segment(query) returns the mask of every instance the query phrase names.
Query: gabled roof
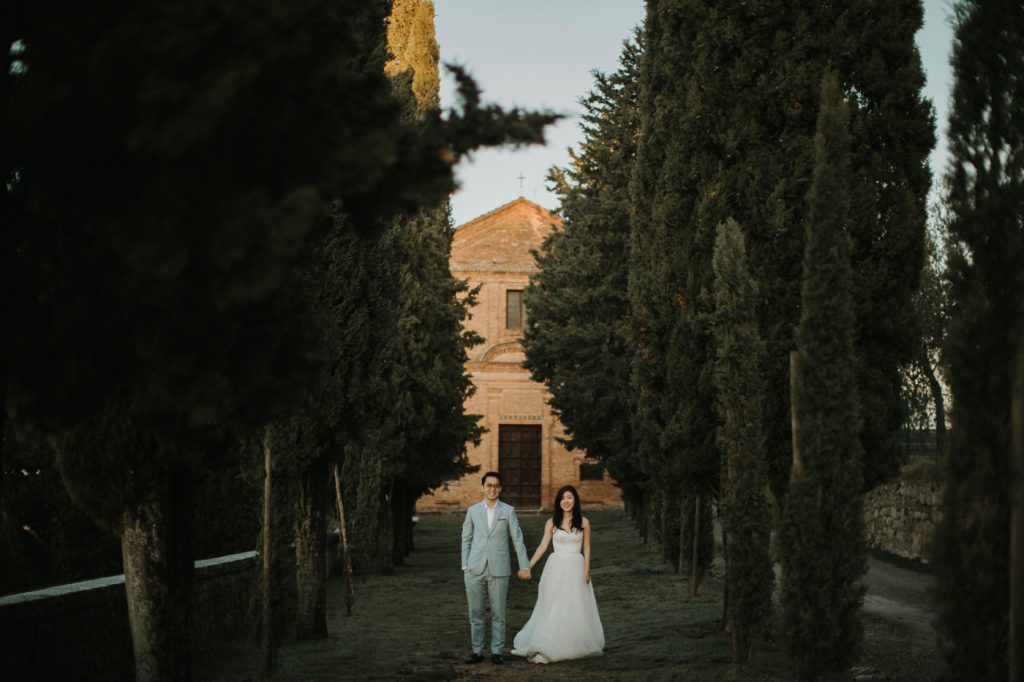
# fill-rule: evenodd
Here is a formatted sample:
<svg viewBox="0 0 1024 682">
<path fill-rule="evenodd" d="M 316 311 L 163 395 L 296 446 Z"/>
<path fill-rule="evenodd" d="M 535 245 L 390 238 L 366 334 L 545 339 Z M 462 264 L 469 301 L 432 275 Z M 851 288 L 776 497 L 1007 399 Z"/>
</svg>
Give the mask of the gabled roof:
<svg viewBox="0 0 1024 682">
<path fill-rule="evenodd" d="M 550 230 L 561 227 L 561 219 L 542 207 L 522 196 L 458 227 L 454 233 L 450 262 L 450 270 L 460 272 L 484 271 L 519 272 L 536 272 L 536 265 L 530 250 L 538 250 Z"/>
</svg>

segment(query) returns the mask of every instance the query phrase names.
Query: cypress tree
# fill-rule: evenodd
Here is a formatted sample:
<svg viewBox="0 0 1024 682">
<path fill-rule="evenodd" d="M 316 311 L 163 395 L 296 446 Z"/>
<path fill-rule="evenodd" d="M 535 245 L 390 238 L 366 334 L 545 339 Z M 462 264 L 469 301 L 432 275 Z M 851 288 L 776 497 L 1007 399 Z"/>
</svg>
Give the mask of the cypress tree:
<svg viewBox="0 0 1024 682">
<path fill-rule="evenodd" d="M 1024 15 L 1019 2 L 963 0 L 955 5 L 956 29 L 952 62 L 955 80 L 949 123 L 949 146 L 952 158 L 947 180 L 951 248 L 949 265 L 952 311 L 944 355 L 953 396 L 952 424 L 942 519 L 933 544 L 940 596 L 939 630 L 947 664 L 946 680 L 1010 680 L 1008 646 L 1020 648 L 1020 631 L 1013 642 L 1008 620 L 1011 576 L 1010 541 L 1011 482 L 1022 474 L 1011 465 L 1011 400 L 1016 362 L 1024 334 L 1024 221 L 1024 28 Z"/>
<path fill-rule="evenodd" d="M 385 247 L 392 255 L 397 298 L 396 327 L 390 339 L 392 380 L 396 394 L 391 412 L 401 443 L 390 466 L 389 513 L 392 524 L 392 561 L 399 564 L 412 548 L 412 518 L 417 497 L 448 480 L 457 479 L 469 470 L 466 442 L 478 442 L 481 432 L 474 416 L 465 415 L 464 404 L 474 388 L 465 368 L 468 347 L 480 340 L 475 334 L 463 334 L 462 326 L 473 300 L 466 284 L 450 275 L 449 260 L 453 228 L 448 200 L 397 219 L 390 229 Z M 415 103 L 409 118 L 418 122 L 437 112 L 439 100 L 438 49 L 434 36 L 434 3 L 423 0 L 400 0 L 393 4 L 388 36 L 392 57 L 385 66 L 402 98 Z"/>
<path fill-rule="evenodd" d="M 711 558 L 710 492 L 716 488 L 719 463 L 714 433 L 716 428 L 707 326 L 711 285 L 710 253 L 713 234 L 694 221 L 702 179 L 708 170 L 695 157 L 694 101 L 700 86 L 693 78 L 691 60 L 694 42 L 707 15 L 701 3 L 684 0 L 649 2 L 645 25 L 646 47 L 640 75 L 640 143 L 630 189 L 633 208 L 629 289 L 636 352 L 633 377 L 638 458 L 653 487 L 648 503 L 648 542 L 656 536 L 665 557 L 681 570 L 695 554 L 699 560 L 692 573 L 697 579 Z M 700 552 L 690 551 L 695 520 L 699 527 Z M 694 519 L 696 499 L 704 499 L 699 519 Z"/>
<path fill-rule="evenodd" d="M 764 350 L 756 316 L 757 286 L 750 273 L 743 234 L 736 221 L 729 220 L 718 227 L 714 256 L 716 304 L 714 315 L 714 335 L 716 343 L 715 376 L 721 425 L 717 434 L 719 448 L 723 452 L 722 491 L 720 503 L 723 533 L 727 537 L 726 556 L 726 579 L 732 640 L 733 662 L 747 664 L 753 643 L 769 623 L 774 576 L 769 549 L 771 522 L 764 445 L 763 415 L 764 379 L 761 373 Z"/>
<path fill-rule="evenodd" d="M 849 114 L 834 73 L 827 73 L 822 81 L 813 184 L 810 191 L 802 292 L 801 322 L 797 332 L 798 360 L 792 401 L 796 427 L 791 478 L 779 536 L 783 573 L 781 597 L 785 646 L 796 679 L 810 680 L 845 670 L 859 655 L 862 638 L 858 614 L 863 590 L 858 583 L 866 568 L 863 543 L 863 530 L 857 386 L 853 345 L 856 321 L 852 303 L 851 243 L 848 219 L 850 168 Z"/>
<path fill-rule="evenodd" d="M 656 194 L 656 186 L 664 156 L 664 135 L 659 123 L 658 97 L 663 78 L 659 72 L 661 57 L 664 50 L 661 44 L 663 31 L 659 18 L 662 6 L 661 0 L 648 0 L 644 25 L 645 48 L 641 57 L 638 84 L 638 126 L 636 159 L 629 185 L 631 210 L 627 290 L 630 302 L 629 330 L 634 351 L 631 376 L 632 393 L 631 428 L 635 436 L 638 467 L 649 477 L 650 485 L 644 492 L 639 526 L 649 549 L 657 546 L 661 489 L 667 485 L 666 468 L 657 442 L 662 422 L 657 398 L 663 389 L 664 365 L 658 343 L 665 337 L 664 327 L 658 323 L 666 316 L 659 313 L 668 298 L 657 290 L 655 256 L 661 247 L 655 229 L 652 210 Z"/>
<path fill-rule="evenodd" d="M 612 74 L 594 73 L 595 87 L 582 101 L 584 139 L 569 168 L 554 172 L 552 177 L 559 192 L 563 229 L 550 233 L 537 256 L 538 269 L 526 291 L 526 302 L 530 311 L 524 336 L 525 364 L 534 379 L 545 383 L 552 396 L 550 402 L 565 427 L 569 448 L 581 448 L 607 468 L 620 486 L 629 513 L 636 511 L 645 479 L 633 460 L 633 443 L 628 416 L 631 408 L 630 366 L 621 359 L 632 354 L 627 324 L 629 305 L 627 290 L 630 203 L 627 190 L 636 148 L 638 60 L 642 51 L 642 35 L 626 42 L 620 56 L 620 68 Z"/>
</svg>

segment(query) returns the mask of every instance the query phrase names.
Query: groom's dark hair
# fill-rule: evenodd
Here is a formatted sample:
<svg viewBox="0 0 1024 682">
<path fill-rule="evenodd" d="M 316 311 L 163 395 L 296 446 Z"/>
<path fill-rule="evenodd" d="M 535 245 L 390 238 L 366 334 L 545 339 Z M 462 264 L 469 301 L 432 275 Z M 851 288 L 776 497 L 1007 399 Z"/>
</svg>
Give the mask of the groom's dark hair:
<svg viewBox="0 0 1024 682">
<path fill-rule="evenodd" d="M 484 474 L 481 480 L 482 485 L 486 484 L 487 478 L 492 477 L 496 478 L 501 485 L 502 481 L 499 473 L 494 471 L 489 471 Z"/>
</svg>

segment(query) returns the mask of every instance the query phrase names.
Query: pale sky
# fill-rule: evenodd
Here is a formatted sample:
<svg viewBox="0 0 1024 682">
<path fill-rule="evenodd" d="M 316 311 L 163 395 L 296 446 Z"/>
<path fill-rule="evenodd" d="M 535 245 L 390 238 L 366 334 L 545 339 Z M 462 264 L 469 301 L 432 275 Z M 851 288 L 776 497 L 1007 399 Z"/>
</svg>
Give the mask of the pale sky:
<svg viewBox="0 0 1024 682">
<path fill-rule="evenodd" d="M 557 197 L 546 189 L 544 179 L 550 166 L 568 166 L 567 148 L 577 146 L 581 139 L 577 118 L 582 110 L 577 101 L 593 88 L 592 70 L 616 71 L 622 43 L 644 19 L 644 0 L 435 0 L 435 23 L 442 61 L 465 65 L 482 90 L 484 100 L 507 107 L 546 108 L 568 117 L 547 131 L 547 145 L 514 150 L 483 150 L 461 163 L 456 172 L 461 186 L 452 199 L 455 224 L 460 225 L 521 195 L 551 210 L 557 207 Z M 932 155 L 933 174 L 937 176 L 945 168 L 945 120 L 952 78 L 948 60 L 952 41 L 949 0 L 925 0 L 925 26 L 917 36 L 928 81 L 925 95 L 932 99 L 937 114 L 939 145 Z M 442 75 L 441 106 L 452 106 L 454 97 L 451 80 Z"/>
</svg>

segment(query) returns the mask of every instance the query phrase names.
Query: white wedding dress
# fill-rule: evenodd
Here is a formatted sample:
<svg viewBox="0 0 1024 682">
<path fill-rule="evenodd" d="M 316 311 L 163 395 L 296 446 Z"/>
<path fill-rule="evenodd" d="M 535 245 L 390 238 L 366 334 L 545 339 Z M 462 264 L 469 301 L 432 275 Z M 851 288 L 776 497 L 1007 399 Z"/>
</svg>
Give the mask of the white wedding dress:
<svg viewBox="0 0 1024 682">
<path fill-rule="evenodd" d="M 578 658 L 602 653 L 605 642 L 604 634 L 597 607 L 592 584 L 583 582 L 584 557 L 581 552 L 583 535 L 581 531 L 568 532 L 555 528 L 552 539 L 554 550 L 549 556 L 540 580 L 537 601 L 531 616 L 521 631 L 515 636 L 512 654 L 525 657 L 536 663 L 545 663 Z"/>
</svg>

